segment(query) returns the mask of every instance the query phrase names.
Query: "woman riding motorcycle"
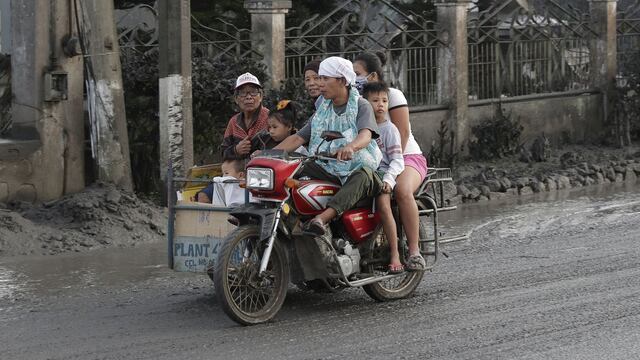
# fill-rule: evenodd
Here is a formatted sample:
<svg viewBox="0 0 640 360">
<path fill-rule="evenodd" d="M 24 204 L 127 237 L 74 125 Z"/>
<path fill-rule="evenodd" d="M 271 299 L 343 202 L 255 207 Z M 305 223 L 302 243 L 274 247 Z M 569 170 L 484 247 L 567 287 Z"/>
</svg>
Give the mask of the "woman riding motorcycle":
<svg viewBox="0 0 640 360">
<path fill-rule="evenodd" d="M 358 91 L 353 87 L 356 77 L 351 61 L 338 57 L 329 57 L 321 62 L 319 69 L 321 97 L 318 102 L 317 111 L 307 124 L 301 130 L 285 139 L 276 149 L 292 151 L 307 143 L 310 154 L 325 152 L 332 154 L 340 161 L 320 162 L 308 164 L 301 172 L 300 177 L 307 176 L 314 179 L 320 179 L 342 184 L 342 188 L 329 202 L 325 210 L 305 224 L 305 232 L 316 235 L 324 235 L 330 221 L 352 207 L 363 198 L 372 197 L 379 193 L 382 186 L 380 179 L 374 175 L 382 156 L 374 139 L 378 137 L 377 126 L 371 105 L 364 99 L 360 97 Z M 329 142 L 324 142 L 320 134 L 326 130 L 337 131 L 345 137 Z"/>
</svg>

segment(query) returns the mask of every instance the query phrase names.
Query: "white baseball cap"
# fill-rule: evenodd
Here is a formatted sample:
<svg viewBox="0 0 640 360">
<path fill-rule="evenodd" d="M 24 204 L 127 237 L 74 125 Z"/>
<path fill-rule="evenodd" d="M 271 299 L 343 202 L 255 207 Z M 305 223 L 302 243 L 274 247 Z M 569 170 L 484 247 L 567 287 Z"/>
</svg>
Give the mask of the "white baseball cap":
<svg viewBox="0 0 640 360">
<path fill-rule="evenodd" d="M 237 89 L 242 86 L 248 84 L 252 84 L 262 88 L 262 87 L 257 77 L 252 74 L 248 72 L 241 75 L 237 78 L 235 88 L 233 89 Z"/>
</svg>

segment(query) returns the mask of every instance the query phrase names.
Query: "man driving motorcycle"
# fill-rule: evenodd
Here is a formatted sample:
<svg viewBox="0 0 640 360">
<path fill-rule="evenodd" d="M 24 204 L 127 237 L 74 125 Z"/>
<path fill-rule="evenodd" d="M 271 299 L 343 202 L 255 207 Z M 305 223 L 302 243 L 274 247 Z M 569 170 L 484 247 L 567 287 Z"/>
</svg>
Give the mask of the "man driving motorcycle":
<svg viewBox="0 0 640 360">
<path fill-rule="evenodd" d="M 292 151 L 307 143 L 311 154 L 323 152 L 334 154 L 338 161 L 317 162 L 309 164 L 301 171 L 299 176 L 339 183 L 342 187 L 329 202 L 325 210 L 305 224 L 304 231 L 316 235 L 324 235 L 330 221 L 352 207 L 363 198 L 376 196 L 382 188 L 381 180 L 374 174 L 382 156 L 374 139 L 378 137 L 378 129 L 371 104 L 360 96 L 354 85 L 356 76 L 351 61 L 338 57 L 329 57 L 321 62 L 319 69 L 321 97 L 317 103 L 317 111 L 307 124 L 301 130 L 286 139 L 275 148 Z M 325 130 L 338 131 L 343 137 L 326 143 L 319 135 Z"/>
</svg>

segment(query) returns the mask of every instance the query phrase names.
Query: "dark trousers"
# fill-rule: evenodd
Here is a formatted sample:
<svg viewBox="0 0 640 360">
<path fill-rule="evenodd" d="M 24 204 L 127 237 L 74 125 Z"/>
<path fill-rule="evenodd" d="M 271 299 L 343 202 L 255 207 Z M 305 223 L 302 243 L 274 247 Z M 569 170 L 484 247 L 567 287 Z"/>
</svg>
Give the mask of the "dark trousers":
<svg viewBox="0 0 640 360">
<path fill-rule="evenodd" d="M 351 173 L 341 188 L 328 203 L 327 206 L 335 210 L 339 216 L 347 210 L 353 208 L 356 203 L 362 199 L 368 197 L 374 197 L 378 195 L 382 188 L 382 182 L 378 176 L 376 176 L 372 170 L 368 168 L 361 168 Z M 308 163 L 297 176 L 298 178 L 306 176 L 312 179 L 324 180 L 338 184 L 340 184 L 339 178 L 334 175 L 329 173 L 316 163 Z"/>
</svg>

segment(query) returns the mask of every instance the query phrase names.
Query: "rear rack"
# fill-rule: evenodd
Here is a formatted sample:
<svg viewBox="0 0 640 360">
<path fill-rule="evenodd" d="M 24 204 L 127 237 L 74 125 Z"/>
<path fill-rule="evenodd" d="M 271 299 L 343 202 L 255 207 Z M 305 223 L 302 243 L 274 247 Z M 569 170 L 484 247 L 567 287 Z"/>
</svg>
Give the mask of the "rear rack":
<svg viewBox="0 0 640 360">
<path fill-rule="evenodd" d="M 429 169 L 425 178 L 419 188 L 415 193 L 415 198 L 420 198 L 426 196 L 430 197 L 435 203 L 437 211 L 451 211 L 458 208 L 455 206 L 446 206 L 446 200 L 444 194 L 444 187 L 446 183 L 453 182 L 452 171 L 450 168 L 432 168 Z M 419 215 L 425 215 L 434 212 L 434 209 L 430 209 L 426 210 L 421 210 Z"/>
<path fill-rule="evenodd" d="M 452 211 L 457 209 L 457 206 L 448 206 L 445 196 L 445 184 L 453 182 L 452 171 L 450 168 L 431 168 L 420 186 L 414 195 L 416 201 L 420 204 L 418 213 L 420 217 L 428 216 L 432 225 L 432 231 L 430 231 L 426 238 L 419 239 L 421 253 L 427 261 L 427 270 L 431 270 L 437 261 L 440 253 L 440 244 L 465 239 L 467 236 L 457 236 L 441 238 L 438 226 L 438 213 L 446 211 Z"/>
</svg>

